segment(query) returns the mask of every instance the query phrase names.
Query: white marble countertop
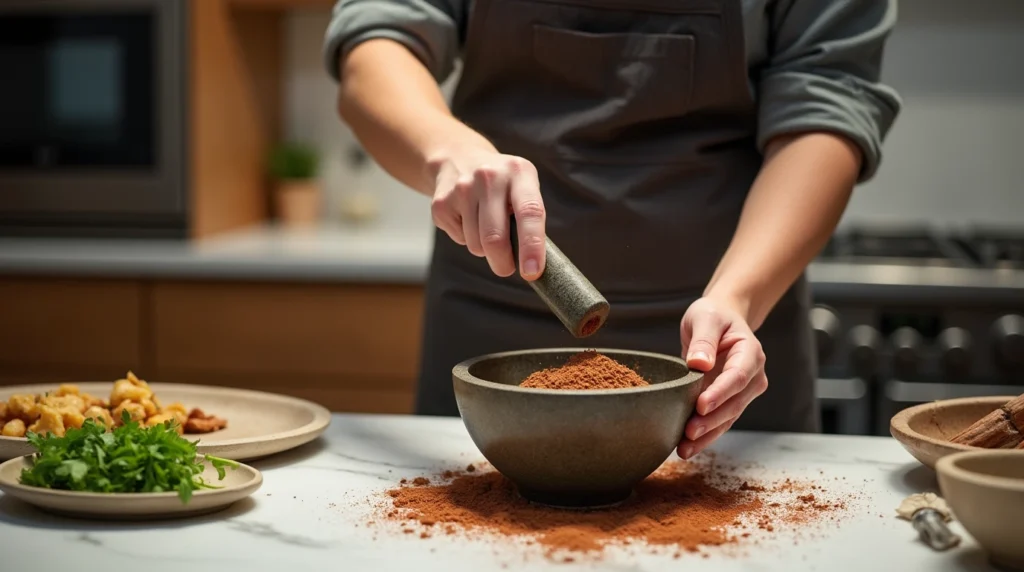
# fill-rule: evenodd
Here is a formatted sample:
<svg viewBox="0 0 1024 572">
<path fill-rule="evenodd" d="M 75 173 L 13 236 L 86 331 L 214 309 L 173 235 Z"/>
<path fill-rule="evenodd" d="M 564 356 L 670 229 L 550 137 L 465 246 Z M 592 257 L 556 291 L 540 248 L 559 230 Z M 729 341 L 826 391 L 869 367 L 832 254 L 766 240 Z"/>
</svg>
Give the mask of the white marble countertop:
<svg viewBox="0 0 1024 572">
<path fill-rule="evenodd" d="M 186 521 L 142 524 L 97 523 L 53 518 L 0 494 L 0 570 L 142 570 L 150 572 L 215 569 L 278 572 L 283 570 L 470 571 L 509 569 L 639 571 L 654 570 L 790 572 L 794 570 L 849 571 L 991 571 L 977 545 L 966 534 L 960 547 L 939 554 L 920 544 L 910 524 L 894 517 L 895 508 L 906 495 L 935 488 L 934 477 L 890 438 L 730 432 L 713 447 L 721 455 L 760 464 L 759 477 L 846 477 L 839 481 L 867 498 L 866 505 L 848 520 L 820 531 L 814 540 L 762 544 L 740 558 L 631 556 L 610 553 L 603 562 L 565 564 L 549 562 L 538 555 L 523 561 L 523 551 L 448 537 L 421 539 L 412 535 L 373 533 L 366 525 L 366 498 L 397 485 L 399 480 L 462 466 L 480 457 L 459 419 L 355 415 L 336 415 L 323 439 L 295 451 L 255 463 L 265 474 L 264 486 L 253 497 L 217 514 Z"/>
</svg>

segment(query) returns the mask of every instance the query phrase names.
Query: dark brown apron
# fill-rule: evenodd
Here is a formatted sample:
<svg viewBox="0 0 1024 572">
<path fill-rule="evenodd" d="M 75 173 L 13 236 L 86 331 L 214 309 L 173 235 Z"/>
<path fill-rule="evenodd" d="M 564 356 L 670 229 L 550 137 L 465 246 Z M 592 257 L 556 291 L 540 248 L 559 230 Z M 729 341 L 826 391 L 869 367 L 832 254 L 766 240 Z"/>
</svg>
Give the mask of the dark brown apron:
<svg viewBox="0 0 1024 572">
<path fill-rule="evenodd" d="M 735 231 L 744 200 L 763 160 L 755 147 L 756 107 L 748 81 L 740 0 L 480 0 L 473 2 L 467 32 L 463 73 L 452 104 L 454 114 L 492 141 L 501 152 L 524 157 L 537 165 L 550 237 L 611 302 L 609 322 L 595 335 L 582 342 L 572 337 L 522 279 L 495 277 L 485 259 L 475 257 L 438 230 L 427 284 L 425 325 L 416 409 L 422 415 L 458 415 L 451 379 L 452 366 L 465 359 L 492 352 L 529 348 L 578 346 L 626 348 L 680 355 L 679 323 L 685 311 L 701 294 Z M 769 389 L 749 407 L 735 428 L 786 431 L 819 431 L 819 418 L 814 391 L 815 358 L 808 315 L 810 294 L 803 276 L 775 308 L 757 334 L 765 350 Z"/>
</svg>

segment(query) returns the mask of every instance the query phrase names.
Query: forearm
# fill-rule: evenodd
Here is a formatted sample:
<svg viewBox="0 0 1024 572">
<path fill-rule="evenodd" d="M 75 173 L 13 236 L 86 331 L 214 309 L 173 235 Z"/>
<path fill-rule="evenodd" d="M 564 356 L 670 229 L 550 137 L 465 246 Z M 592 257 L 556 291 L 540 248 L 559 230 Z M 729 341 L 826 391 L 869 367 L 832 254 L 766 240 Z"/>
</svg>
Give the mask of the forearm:
<svg viewBox="0 0 1024 572">
<path fill-rule="evenodd" d="M 750 327 L 756 330 L 763 322 L 773 307 L 824 246 L 838 224 L 856 182 L 861 162 L 861 153 L 857 147 L 843 138 L 825 133 L 809 133 L 776 139 L 767 147 L 765 162 L 749 193 L 735 234 L 705 291 L 706 296 L 725 300 L 745 316 Z"/>
<path fill-rule="evenodd" d="M 374 39 L 360 44 L 341 62 L 338 111 L 365 149 L 384 170 L 401 182 L 427 196 L 433 195 L 436 175 L 433 167 L 439 157 L 453 148 L 468 146 L 493 148 L 486 139 L 453 117 L 439 88 L 427 69 L 402 44 L 386 39 Z"/>
</svg>

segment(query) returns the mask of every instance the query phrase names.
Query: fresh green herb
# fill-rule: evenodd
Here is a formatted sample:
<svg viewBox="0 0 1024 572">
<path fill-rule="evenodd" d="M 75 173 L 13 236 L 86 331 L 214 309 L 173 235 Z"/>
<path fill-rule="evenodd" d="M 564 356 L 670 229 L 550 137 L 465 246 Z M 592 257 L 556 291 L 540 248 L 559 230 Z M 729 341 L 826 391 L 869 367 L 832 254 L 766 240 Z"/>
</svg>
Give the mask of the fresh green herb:
<svg viewBox="0 0 1024 572">
<path fill-rule="evenodd" d="M 207 482 L 201 477 L 205 467 L 198 459 L 196 443 L 179 436 L 170 422 L 143 428 L 124 411 L 123 424 L 112 431 L 89 418 L 80 429 L 69 429 L 64 437 L 44 436 L 31 432 L 27 434 L 28 442 L 38 450 L 33 456 L 30 467 L 23 469 L 19 482 L 28 486 L 74 491 L 108 493 L 145 493 L 176 492 L 183 504 L 188 504 L 195 490 L 220 488 Z M 226 477 L 225 467 L 238 468 L 238 462 L 206 455 L 205 459 L 216 469 L 220 481 Z"/>
</svg>

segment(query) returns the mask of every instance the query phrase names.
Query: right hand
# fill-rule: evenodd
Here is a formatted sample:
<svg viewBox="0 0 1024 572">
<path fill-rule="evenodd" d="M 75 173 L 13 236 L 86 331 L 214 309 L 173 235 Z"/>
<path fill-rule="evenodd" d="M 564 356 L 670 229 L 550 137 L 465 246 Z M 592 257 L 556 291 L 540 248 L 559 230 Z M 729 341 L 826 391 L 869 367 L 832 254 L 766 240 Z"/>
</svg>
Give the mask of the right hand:
<svg viewBox="0 0 1024 572">
<path fill-rule="evenodd" d="M 511 276 L 516 270 L 510 236 L 510 214 L 514 213 L 518 237 L 520 273 L 525 280 L 534 280 L 542 274 L 545 263 L 545 228 L 546 214 L 540 191 L 537 171 L 533 164 L 520 157 L 500 154 L 495 149 L 458 150 L 430 163 L 436 175 L 431 208 L 434 224 L 458 244 L 466 246 L 473 255 L 486 258 L 492 271 L 501 278 Z"/>
</svg>

